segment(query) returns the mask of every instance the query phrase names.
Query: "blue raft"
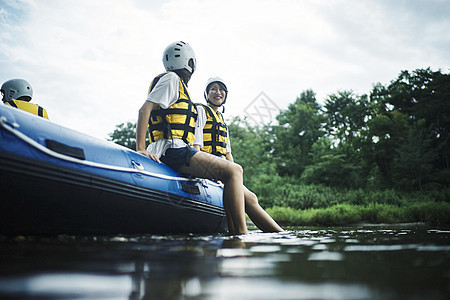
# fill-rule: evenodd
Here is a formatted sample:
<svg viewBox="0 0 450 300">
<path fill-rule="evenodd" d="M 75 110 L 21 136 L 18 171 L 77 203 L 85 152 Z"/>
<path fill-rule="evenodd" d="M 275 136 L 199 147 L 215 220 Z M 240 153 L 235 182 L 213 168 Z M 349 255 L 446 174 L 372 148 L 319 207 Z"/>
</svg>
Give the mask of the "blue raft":
<svg viewBox="0 0 450 300">
<path fill-rule="evenodd" d="M 23 235 L 86 234 L 104 235 L 109 234 L 146 234 L 221 233 L 227 230 L 226 218 L 222 200 L 223 187 L 213 181 L 183 176 L 165 165 L 156 162 L 122 146 L 77 132 L 26 112 L 4 105 L 0 106 L 0 234 L 8 235 L 25 234 Z"/>
</svg>

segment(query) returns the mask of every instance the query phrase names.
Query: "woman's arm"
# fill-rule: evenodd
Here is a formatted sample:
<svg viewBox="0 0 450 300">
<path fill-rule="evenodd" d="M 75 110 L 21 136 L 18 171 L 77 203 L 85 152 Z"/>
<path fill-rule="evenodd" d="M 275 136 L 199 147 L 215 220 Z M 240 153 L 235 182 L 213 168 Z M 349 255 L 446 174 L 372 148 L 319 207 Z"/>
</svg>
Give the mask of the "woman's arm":
<svg viewBox="0 0 450 300">
<path fill-rule="evenodd" d="M 194 135 L 195 135 L 195 139 L 193 144 L 194 148 L 200 151 L 201 147 L 203 147 L 203 130 L 205 126 L 206 122 L 206 113 L 203 107 L 199 105 L 198 107 L 197 105 L 197 112 L 198 114 L 195 126 L 195 130 Z"/>
<path fill-rule="evenodd" d="M 234 162 L 233 156 L 232 156 L 231 152 L 227 152 L 225 158 L 226 156 L 226 159 L 232 162 Z"/>
<path fill-rule="evenodd" d="M 146 150 L 145 139 L 146 134 L 148 126 L 148 121 L 150 117 L 152 110 L 157 108 L 159 104 L 156 104 L 150 101 L 146 101 L 139 110 L 137 125 L 136 132 L 136 151 L 141 154 L 150 158 L 151 158 L 159 163 L 159 159 L 155 154 L 151 153 Z"/>
<path fill-rule="evenodd" d="M 227 139 L 226 152 L 226 156 L 225 154 L 226 159 L 232 162 L 234 162 L 233 155 L 232 157 L 231 150 L 231 145 L 229 133 L 229 130 L 227 130 Z"/>
</svg>

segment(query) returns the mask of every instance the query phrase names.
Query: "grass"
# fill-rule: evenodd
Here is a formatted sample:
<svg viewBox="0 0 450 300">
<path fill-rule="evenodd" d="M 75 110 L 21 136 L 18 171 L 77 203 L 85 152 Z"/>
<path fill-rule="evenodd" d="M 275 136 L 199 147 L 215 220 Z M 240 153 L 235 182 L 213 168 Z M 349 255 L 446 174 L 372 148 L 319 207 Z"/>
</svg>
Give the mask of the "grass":
<svg viewBox="0 0 450 300">
<path fill-rule="evenodd" d="M 441 188 L 437 190 L 418 192 L 419 191 L 403 192 L 392 189 L 382 189 L 378 190 L 366 189 L 349 189 L 316 185 L 311 185 L 297 184 L 289 182 L 278 182 L 270 183 L 257 185 L 252 191 L 258 195 L 259 202 L 263 207 L 267 208 L 275 206 L 288 207 L 305 210 L 312 208 L 325 208 L 340 204 L 349 204 L 366 206 L 372 203 L 386 204 L 398 206 L 406 206 L 413 203 L 432 202 L 447 202 L 450 197 L 450 188 Z"/>
<path fill-rule="evenodd" d="M 275 206 L 266 210 L 277 222 L 283 225 L 301 226 L 310 225 L 319 225 L 330 226 L 354 224 L 359 222 L 376 223 L 399 223 L 422 222 L 435 225 L 450 225 L 450 202 L 425 202 L 423 203 L 415 203 L 410 205 L 400 206 L 389 204 L 370 204 L 366 205 L 346 204 L 339 204 L 324 208 L 297 209 L 286 207 Z"/>
</svg>

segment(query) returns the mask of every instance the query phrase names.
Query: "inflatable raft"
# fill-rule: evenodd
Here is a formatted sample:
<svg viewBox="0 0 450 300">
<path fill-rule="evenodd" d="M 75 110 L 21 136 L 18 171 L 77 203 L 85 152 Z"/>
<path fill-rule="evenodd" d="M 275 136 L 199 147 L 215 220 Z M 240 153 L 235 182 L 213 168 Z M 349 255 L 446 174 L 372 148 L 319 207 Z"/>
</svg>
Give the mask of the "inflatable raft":
<svg viewBox="0 0 450 300">
<path fill-rule="evenodd" d="M 93 234 L 97 235 L 116 234 L 139 234 L 218 233 L 227 231 L 226 219 L 222 199 L 222 186 L 213 181 L 186 177 L 174 171 L 164 164 L 160 164 L 129 149 L 108 141 L 100 140 L 56 124 L 21 110 L 0 104 L 0 234 L 15 235 Z"/>
</svg>

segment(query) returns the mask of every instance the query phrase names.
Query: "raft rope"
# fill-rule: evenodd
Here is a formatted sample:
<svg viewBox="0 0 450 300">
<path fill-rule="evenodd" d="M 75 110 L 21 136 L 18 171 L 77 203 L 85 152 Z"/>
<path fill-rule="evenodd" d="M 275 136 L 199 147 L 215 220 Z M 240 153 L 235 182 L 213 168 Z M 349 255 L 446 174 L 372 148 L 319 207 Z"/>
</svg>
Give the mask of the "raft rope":
<svg viewBox="0 0 450 300">
<path fill-rule="evenodd" d="M 132 160 L 132 164 L 137 168 L 130 168 L 110 165 L 106 164 L 83 160 L 61 154 L 45 147 L 16 129 L 21 126 L 19 124 L 10 122 L 2 115 L 0 118 L 0 126 L 20 139 L 30 145 L 50 156 L 63 160 L 74 163 L 85 165 L 87 166 L 105 169 L 123 172 L 138 173 L 146 175 L 163 179 L 178 181 L 189 181 L 202 182 L 205 186 L 205 179 L 198 178 L 194 178 L 178 177 L 155 173 L 153 172 L 145 171 L 142 165 Z M 208 184 L 219 186 L 224 186 L 220 184 L 213 181 L 209 181 Z"/>
</svg>

